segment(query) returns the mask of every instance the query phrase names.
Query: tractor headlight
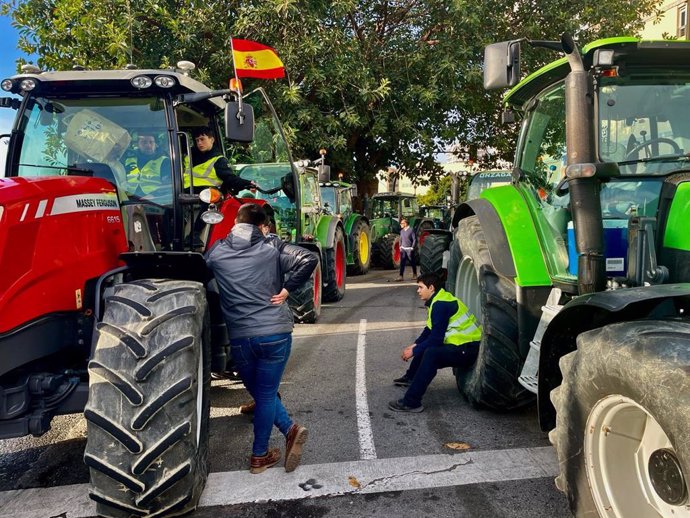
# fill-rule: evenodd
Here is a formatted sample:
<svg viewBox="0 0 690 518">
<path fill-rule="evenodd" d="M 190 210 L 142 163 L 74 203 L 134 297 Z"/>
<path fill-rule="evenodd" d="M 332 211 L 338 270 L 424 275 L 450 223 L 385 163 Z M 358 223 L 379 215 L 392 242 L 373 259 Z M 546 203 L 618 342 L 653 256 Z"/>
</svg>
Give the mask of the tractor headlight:
<svg viewBox="0 0 690 518">
<path fill-rule="evenodd" d="M 20 89 L 24 91 L 30 91 L 36 88 L 37 84 L 36 80 L 31 78 L 29 78 L 21 80 L 20 85 Z"/>
<path fill-rule="evenodd" d="M 223 214 L 219 212 L 216 208 L 214 204 L 209 205 L 209 210 L 205 211 L 201 216 L 202 221 L 207 224 L 213 225 L 222 222 L 224 218 Z"/>
<path fill-rule="evenodd" d="M 591 163 L 580 163 L 578 164 L 572 164 L 567 166 L 566 171 L 566 177 L 571 179 L 580 178 L 586 178 L 593 177 L 596 172 L 596 168 L 595 164 Z"/>
<path fill-rule="evenodd" d="M 203 202 L 209 204 L 214 204 L 219 202 L 222 198 L 222 194 L 218 189 L 212 188 L 208 188 L 203 190 L 199 194 L 199 199 Z"/>
<path fill-rule="evenodd" d="M 162 75 L 160 76 L 155 77 L 154 82 L 158 87 L 165 88 L 170 88 L 174 86 L 175 84 L 175 80 L 171 77 Z"/>
<path fill-rule="evenodd" d="M 5 79 L 0 83 L 0 87 L 5 91 L 11 91 L 13 86 L 13 81 L 10 79 Z"/>
<path fill-rule="evenodd" d="M 153 83 L 152 79 L 147 76 L 137 76 L 132 78 L 130 82 L 136 88 L 140 89 L 144 89 L 150 87 Z"/>
</svg>

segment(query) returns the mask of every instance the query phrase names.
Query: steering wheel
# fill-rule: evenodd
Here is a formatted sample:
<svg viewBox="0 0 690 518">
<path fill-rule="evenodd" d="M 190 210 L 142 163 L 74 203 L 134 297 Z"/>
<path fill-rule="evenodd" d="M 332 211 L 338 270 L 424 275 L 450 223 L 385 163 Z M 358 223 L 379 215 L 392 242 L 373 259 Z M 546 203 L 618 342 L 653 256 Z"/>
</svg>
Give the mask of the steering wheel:
<svg viewBox="0 0 690 518">
<path fill-rule="evenodd" d="M 647 140 L 639 144 L 635 145 L 627 151 L 625 161 L 637 159 L 638 155 L 641 150 L 654 144 L 666 144 L 670 145 L 673 149 L 674 154 L 682 154 L 682 150 L 678 144 L 672 139 L 663 137 Z"/>
</svg>

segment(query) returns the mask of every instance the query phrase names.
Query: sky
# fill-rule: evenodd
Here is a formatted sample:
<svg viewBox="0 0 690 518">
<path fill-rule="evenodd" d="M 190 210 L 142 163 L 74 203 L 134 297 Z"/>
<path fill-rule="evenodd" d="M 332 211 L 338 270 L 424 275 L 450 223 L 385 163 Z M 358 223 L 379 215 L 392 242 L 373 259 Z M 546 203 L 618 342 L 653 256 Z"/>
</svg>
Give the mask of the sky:
<svg viewBox="0 0 690 518">
<path fill-rule="evenodd" d="M 11 19 L 7 16 L 0 16 L 0 48 L 4 49 L 3 56 L 0 60 L 0 81 L 5 78 L 12 76 L 16 73 L 16 59 L 21 56 L 26 56 L 17 49 L 18 34 L 15 28 L 11 26 Z M 8 108 L 0 108 L 0 134 L 6 134 L 10 132 L 16 111 Z M 6 139 L 0 142 L 0 176 L 3 176 L 5 157 L 7 146 Z M 8 94 L 0 90 L 0 96 L 7 96 Z"/>
</svg>

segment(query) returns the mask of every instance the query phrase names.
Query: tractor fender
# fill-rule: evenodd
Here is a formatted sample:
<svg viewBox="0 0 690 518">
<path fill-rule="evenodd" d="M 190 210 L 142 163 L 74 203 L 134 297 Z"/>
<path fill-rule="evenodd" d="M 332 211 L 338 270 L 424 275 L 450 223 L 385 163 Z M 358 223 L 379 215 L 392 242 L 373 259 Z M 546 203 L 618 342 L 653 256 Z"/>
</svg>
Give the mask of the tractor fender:
<svg viewBox="0 0 690 518">
<path fill-rule="evenodd" d="M 660 319 L 667 317 L 678 316 L 682 309 L 686 314 L 690 307 L 690 283 L 681 283 L 630 288 L 594 293 L 576 297 L 563 307 L 553 318 L 546 329 L 541 341 L 538 376 L 538 406 L 540 426 L 543 431 L 548 431 L 555 426 L 555 410 L 550 400 L 550 391 L 561 384 L 562 376 L 559 367 L 559 358 L 575 350 L 577 336 L 584 332 L 615 323 L 649 318 Z"/>
<path fill-rule="evenodd" d="M 462 219 L 474 215 L 478 217 L 485 234 L 493 266 L 499 275 L 514 278 L 517 285 L 522 287 L 551 286 L 551 281 L 542 251 L 537 232 L 527 205 L 519 191 L 512 184 L 483 191 L 481 198 L 468 201 L 459 206 L 453 217 L 453 229 L 457 226 Z"/>
<path fill-rule="evenodd" d="M 342 221 L 335 216 L 322 216 L 319 220 L 316 230 L 316 236 L 323 248 L 332 248 L 334 244 L 336 228 L 339 226 L 343 229 Z M 344 230 L 342 234 L 347 235 Z"/>
</svg>

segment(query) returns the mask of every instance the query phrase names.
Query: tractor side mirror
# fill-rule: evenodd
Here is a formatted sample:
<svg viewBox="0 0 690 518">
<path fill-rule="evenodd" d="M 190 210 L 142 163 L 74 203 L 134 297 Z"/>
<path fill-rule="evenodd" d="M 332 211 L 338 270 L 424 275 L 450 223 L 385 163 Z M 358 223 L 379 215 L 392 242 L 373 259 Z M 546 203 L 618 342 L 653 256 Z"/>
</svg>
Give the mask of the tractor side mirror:
<svg viewBox="0 0 690 518">
<path fill-rule="evenodd" d="M 254 116 L 253 107 L 247 103 L 229 102 L 225 108 L 225 131 L 226 139 L 230 141 L 242 143 L 251 143 L 254 139 Z"/>
<path fill-rule="evenodd" d="M 484 58 L 484 88 L 487 90 L 498 89 L 515 86 L 519 82 L 520 74 L 520 46 L 519 39 L 491 44 L 485 47 Z"/>
</svg>

